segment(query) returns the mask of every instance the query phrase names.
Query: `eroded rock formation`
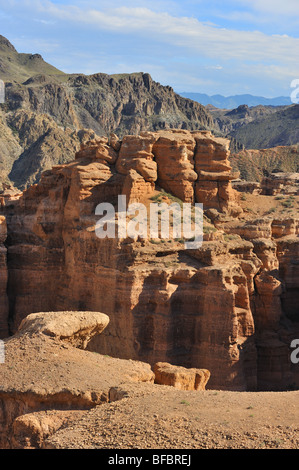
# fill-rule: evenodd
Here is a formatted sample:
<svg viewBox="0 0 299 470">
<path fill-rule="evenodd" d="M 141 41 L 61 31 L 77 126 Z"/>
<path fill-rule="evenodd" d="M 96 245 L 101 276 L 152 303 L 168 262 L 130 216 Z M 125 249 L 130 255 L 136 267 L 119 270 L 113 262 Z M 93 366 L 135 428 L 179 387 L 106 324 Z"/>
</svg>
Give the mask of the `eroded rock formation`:
<svg viewBox="0 0 299 470">
<path fill-rule="evenodd" d="M 262 190 L 261 188 L 261 184 L 258 182 L 244 181 L 240 179 L 235 179 L 237 180 L 232 181 L 232 188 L 240 192 L 254 194 L 261 194 Z"/>
<path fill-rule="evenodd" d="M 8 336 L 8 319 L 9 309 L 7 293 L 6 294 L 8 276 L 7 265 L 7 250 L 4 244 L 6 240 L 7 236 L 7 230 L 6 219 L 4 216 L 0 216 L 0 293 L 1 297 L 0 308 L 0 337 L 4 337 Z"/>
<path fill-rule="evenodd" d="M 120 142 L 115 135 L 90 142 L 81 148 L 73 162 L 55 167 L 44 173 L 40 183 L 29 188 L 23 195 L 3 206 L 8 229 L 7 246 L 9 321 L 11 332 L 15 332 L 26 315 L 34 312 L 79 310 L 100 311 L 109 315 L 111 321 L 104 332 L 90 341 L 88 349 L 116 357 L 144 361 L 150 363 L 165 362 L 188 368 L 204 368 L 212 373 L 207 387 L 237 390 L 282 389 L 299 384 L 298 374 L 289 360 L 291 338 L 296 333 L 298 278 L 298 220 L 268 218 L 259 220 L 242 213 L 239 203 L 239 194 L 231 188 L 231 180 L 235 178 L 229 163 L 228 141 L 214 137 L 208 132 L 173 130 L 141 133 L 140 137 L 128 135 Z M 202 202 L 205 210 L 204 241 L 200 249 L 186 250 L 181 239 L 154 239 L 138 237 L 100 238 L 96 237 L 96 225 L 99 219 L 94 212 L 100 202 L 112 202 L 116 210 L 116 228 L 121 215 L 118 211 L 118 195 L 126 195 L 129 202 L 143 202 L 146 206 L 155 200 L 169 202 Z"/>
<path fill-rule="evenodd" d="M 183 367 L 174 366 L 170 364 L 166 363 L 156 363 L 153 368 L 155 375 L 155 383 L 163 385 L 169 385 L 181 390 L 205 390 L 206 385 L 210 377 L 210 371 L 203 369 L 187 369 Z"/>
<path fill-rule="evenodd" d="M 139 361 L 123 360 L 93 353 L 85 350 L 92 337 L 101 333 L 109 324 L 109 317 L 103 313 L 77 311 L 79 312 L 45 312 L 28 315 L 22 322 L 16 334 L 5 341 L 5 362 L 0 364 L 1 383 L 0 388 L 0 448 L 27 449 L 45 448 L 47 439 L 58 431 L 69 427 L 86 415 L 89 410 L 127 398 L 133 386 L 138 396 L 146 396 L 150 391 L 155 394 L 155 389 L 160 387 L 154 383 L 167 385 L 182 390 L 203 391 L 210 376 L 210 371 L 199 369 L 187 369 L 169 364 L 156 364 L 153 371 L 150 365 Z M 162 387 L 164 392 L 170 387 Z"/>
<path fill-rule="evenodd" d="M 75 348 L 89 342 L 90 338 L 95 332 L 100 333 L 110 321 L 106 314 L 94 312 L 51 312 L 28 315 L 19 328 L 17 334 L 5 340 L 5 362 L 0 364 L 1 381 L 0 388 L 0 448 L 8 448 L 41 447 L 44 439 L 56 430 L 81 413 L 98 405 L 117 399 L 115 390 L 121 383 L 140 382 L 154 383 L 154 374 L 149 364 L 139 362 L 116 359 Z"/>
<path fill-rule="evenodd" d="M 268 195 L 276 195 L 280 194 L 293 195 L 299 195 L 299 173 L 288 173 L 278 172 L 276 173 L 272 173 L 268 176 L 263 179 L 261 183 L 262 193 Z"/>
</svg>

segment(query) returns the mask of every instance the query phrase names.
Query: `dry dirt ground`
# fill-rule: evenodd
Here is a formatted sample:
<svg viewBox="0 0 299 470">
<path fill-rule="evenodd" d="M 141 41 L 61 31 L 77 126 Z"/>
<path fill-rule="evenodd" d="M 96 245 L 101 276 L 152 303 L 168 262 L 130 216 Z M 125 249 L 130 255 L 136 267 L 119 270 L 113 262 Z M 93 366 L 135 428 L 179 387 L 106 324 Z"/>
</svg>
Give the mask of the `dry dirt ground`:
<svg viewBox="0 0 299 470">
<path fill-rule="evenodd" d="M 1 366 L 1 396 L 7 403 L 7 412 L 13 412 L 11 397 L 19 403 L 19 415 L 36 416 L 30 423 L 37 423 L 40 416 L 47 427 L 53 425 L 53 433 L 44 436 L 41 448 L 52 449 L 295 449 L 299 447 L 299 391 L 277 392 L 233 392 L 216 390 L 196 391 L 181 391 L 172 387 L 145 382 L 150 379 L 150 367 L 146 364 L 118 359 L 77 349 L 64 342 L 38 334 L 30 335 L 17 335 L 6 342 L 6 361 Z M 26 441 L 26 433 L 34 437 L 34 432 L 29 423 L 23 436 L 21 427 L 15 437 L 22 446 Z M 61 427 L 55 427 L 55 421 L 60 415 Z M 37 407 L 43 411 L 36 412 Z"/>
<path fill-rule="evenodd" d="M 46 441 L 46 447 L 75 449 L 195 449 L 296 449 L 299 445 L 299 411 L 298 407 L 299 391 L 287 392 L 233 392 L 210 390 L 198 392 L 180 391 L 170 387 L 148 384 L 133 384 L 121 387 L 126 391 L 127 396 L 120 401 L 101 405 L 85 413 L 68 427 L 60 430 Z"/>
<path fill-rule="evenodd" d="M 247 193 L 240 193 L 240 204 L 243 209 L 248 216 L 258 216 L 256 217 L 271 216 L 277 218 L 286 218 L 298 217 L 299 211 L 299 196 L 292 196 L 284 195 L 272 196 L 254 195 Z"/>
</svg>

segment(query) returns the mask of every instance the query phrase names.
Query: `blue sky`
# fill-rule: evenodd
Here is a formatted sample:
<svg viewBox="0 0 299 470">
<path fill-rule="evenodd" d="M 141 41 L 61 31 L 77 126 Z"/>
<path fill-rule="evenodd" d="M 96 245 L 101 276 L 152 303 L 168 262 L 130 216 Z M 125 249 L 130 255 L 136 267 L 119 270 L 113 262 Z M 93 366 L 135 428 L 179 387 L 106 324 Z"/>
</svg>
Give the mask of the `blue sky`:
<svg viewBox="0 0 299 470">
<path fill-rule="evenodd" d="M 157 82 L 171 86 L 178 92 L 196 92 L 229 95 L 248 93 L 267 97 L 288 96 L 292 90 L 290 86 L 292 80 L 299 78 L 299 0 L 208 0 L 153 0 L 149 1 L 121 0 L 0 0 L 0 33 L 8 38 L 20 52 L 41 53 L 46 61 L 66 72 L 72 73 L 79 72 L 88 74 L 100 72 L 111 74 L 117 73 L 148 72 Z"/>
</svg>

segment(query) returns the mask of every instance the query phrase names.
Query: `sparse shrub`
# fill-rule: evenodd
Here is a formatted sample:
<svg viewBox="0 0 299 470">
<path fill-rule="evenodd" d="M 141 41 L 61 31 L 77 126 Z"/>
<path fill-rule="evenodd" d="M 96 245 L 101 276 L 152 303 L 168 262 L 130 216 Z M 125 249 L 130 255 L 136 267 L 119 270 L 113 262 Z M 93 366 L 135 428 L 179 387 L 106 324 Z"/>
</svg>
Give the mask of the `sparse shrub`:
<svg viewBox="0 0 299 470">
<path fill-rule="evenodd" d="M 235 234 L 225 234 L 224 236 L 224 240 L 227 241 L 235 240 L 239 239 L 239 236 Z"/>
<path fill-rule="evenodd" d="M 288 199 L 280 203 L 284 206 L 282 207 L 288 208 L 292 207 L 293 203 L 293 200 L 290 198 L 288 198 Z"/>
<path fill-rule="evenodd" d="M 213 233 L 217 231 L 218 230 L 214 227 L 210 226 L 203 226 L 203 233 L 206 234 Z"/>
<path fill-rule="evenodd" d="M 160 244 L 161 242 L 161 240 L 159 239 L 150 239 L 150 243 L 155 244 Z"/>
<path fill-rule="evenodd" d="M 187 401 L 186 400 L 182 400 L 180 403 L 185 405 L 190 406 L 190 403 Z"/>
</svg>

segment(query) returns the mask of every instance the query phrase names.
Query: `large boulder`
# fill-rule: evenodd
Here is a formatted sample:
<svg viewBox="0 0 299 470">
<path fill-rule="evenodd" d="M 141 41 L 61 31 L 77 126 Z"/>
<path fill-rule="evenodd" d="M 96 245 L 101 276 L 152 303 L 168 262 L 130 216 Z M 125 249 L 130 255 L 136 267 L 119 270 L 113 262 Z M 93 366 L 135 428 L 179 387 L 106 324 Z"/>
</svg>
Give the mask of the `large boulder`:
<svg viewBox="0 0 299 470">
<path fill-rule="evenodd" d="M 194 368 L 188 369 L 183 367 L 172 365 L 173 364 L 159 362 L 155 364 L 153 369 L 155 374 L 155 383 L 157 384 L 173 386 L 174 387 L 181 390 L 195 390 L 200 391 L 205 390 L 206 385 L 210 377 L 210 372 L 205 369 L 200 369 Z"/>
<path fill-rule="evenodd" d="M 101 333 L 105 329 L 109 322 L 109 317 L 103 313 L 95 312 L 79 312 L 58 312 L 36 313 L 28 315 L 20 324 L 18 331 L 22 333 L 32 334 L 39 333 L 53 337 L 57 339 L 66 341 L 72 345 L 81 349 L 85 349 L 92 337 Z"/>
</svg>

